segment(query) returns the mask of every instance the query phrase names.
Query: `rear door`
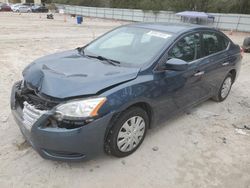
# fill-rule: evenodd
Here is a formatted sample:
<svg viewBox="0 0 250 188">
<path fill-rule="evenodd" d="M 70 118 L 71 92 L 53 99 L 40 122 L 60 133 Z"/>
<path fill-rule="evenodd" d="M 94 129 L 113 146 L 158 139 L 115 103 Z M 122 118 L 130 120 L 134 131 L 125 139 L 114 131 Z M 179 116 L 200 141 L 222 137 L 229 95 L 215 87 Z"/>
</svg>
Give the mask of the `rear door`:
<svg viewBox="0 0 250 188">
<path fill-rule="evenodd" d="M 199 64 L 198 71 L 203 73 L 204 74 L 202 80 L 203 86 L 209 89 L 209 93 L 212 95 L 216 92 L 218 88 L 224 79 L 229 70 L 230 60 L 229 55 L 227 50 L 229 45 L 229 41 L 223 36 L 220 34 L 216 32 L 210 31 L 205 31 L 201 33 L 202 39 L 202 59 Z"/>
</svg>

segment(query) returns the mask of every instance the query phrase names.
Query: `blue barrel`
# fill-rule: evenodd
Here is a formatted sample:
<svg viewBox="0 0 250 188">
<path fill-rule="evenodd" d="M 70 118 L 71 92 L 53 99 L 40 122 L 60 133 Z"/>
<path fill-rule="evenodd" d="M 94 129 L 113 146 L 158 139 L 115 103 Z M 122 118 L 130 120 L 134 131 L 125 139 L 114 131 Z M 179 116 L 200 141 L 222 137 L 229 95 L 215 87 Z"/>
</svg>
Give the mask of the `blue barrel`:
<svg viewBox="0 0 250 188">
<path fill-rule="evenodd" d="M 77 24 L 81 24 L 83 21 L 83 17 L 81 16 L 77 16 Z"/>
</svg>

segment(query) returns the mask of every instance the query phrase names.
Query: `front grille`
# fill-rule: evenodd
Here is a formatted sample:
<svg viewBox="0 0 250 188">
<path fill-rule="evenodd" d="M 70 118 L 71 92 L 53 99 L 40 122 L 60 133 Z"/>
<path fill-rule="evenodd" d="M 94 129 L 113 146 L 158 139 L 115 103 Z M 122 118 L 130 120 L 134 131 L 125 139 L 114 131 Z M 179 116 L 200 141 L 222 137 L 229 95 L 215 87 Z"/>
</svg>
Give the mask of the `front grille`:
<svg viewBox="0 0 250 188">
<path fill-rule="evenodd" d="M 25 126 L 29 129 L 31 129 L 33 125 L 41 116 L 47 112 L 48 111 L 43 110 L 39 110 L 35 108 L 36 107 L 32 105 L 25 101 L 23 104 L 23 122 Z"/>
<path fill-rule="evenodd" d="M 27 102 L 35 106 L 37 109 L 42 110 L 47 110 L 51 109 L 59 103 L 55 102 L 52 102 L 43 98 L 42 98 L 34 93 L 31 92 L 31 93 L 24 94 L 23 97 Z"/>
</svg>

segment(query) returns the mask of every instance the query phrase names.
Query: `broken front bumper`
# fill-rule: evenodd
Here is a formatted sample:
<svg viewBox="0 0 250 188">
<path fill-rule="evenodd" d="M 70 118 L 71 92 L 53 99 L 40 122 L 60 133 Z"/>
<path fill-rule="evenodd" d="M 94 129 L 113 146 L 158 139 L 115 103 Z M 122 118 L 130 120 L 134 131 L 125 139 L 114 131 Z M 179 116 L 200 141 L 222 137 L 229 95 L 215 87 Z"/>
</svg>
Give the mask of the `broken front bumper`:
<svg viewBox="0 0 250 188">
<path fill-rule="evenodd" d="M 48 121 L 52 115 L 49 111 L 40 116 L 37 121 L 29 128 L 24 123 L 23 115 L 23 111 L 22 107 L 16 99 L 16 95 L 18 88 L 18 84 L 15 84 L 12 89 L 11 100 L 11 105 L 12 113 L 22 133 L 26 139 L 39 154 L 43 157 L 49 159 L 57 160 L 78 161 L 90 159 L 104 151 L 104 143 L 106 130 L 113 114 L 109 114 L 88 124 L 78 128 L 70 129 L 54 127 L 44 126 L 48 124 Z"/>
</svg>

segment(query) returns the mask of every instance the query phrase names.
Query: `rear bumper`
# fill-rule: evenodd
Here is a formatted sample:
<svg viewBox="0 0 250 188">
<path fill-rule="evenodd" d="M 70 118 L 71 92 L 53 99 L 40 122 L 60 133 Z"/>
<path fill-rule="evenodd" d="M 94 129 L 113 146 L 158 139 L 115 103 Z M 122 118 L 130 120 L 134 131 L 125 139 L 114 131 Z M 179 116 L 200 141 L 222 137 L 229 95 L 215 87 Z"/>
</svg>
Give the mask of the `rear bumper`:
<svg viewBox="0 0 250 188">
<path fill-rule="evenodd" d="M 47 123 L 49 118 L 50 118 L 51 114 L 45 114 L 41 116 L 29 130 L 23 123 L 22 114 L 22 110 L 15 97 L 16 93 L 16 86 L 14 85 L 12 90 L 11 99 L 11 107 L 13 116 L 26 140 L 30 143 L 33 148 L 43 157 L 47 159 L 69 161 L 78 161 L 87 160 L 101 153 L 103 153 L 104 149 L 104 143 L 106 130 L 113 114 L 109 114 L 86 125 L 79 128 L 71 129 L 59 128 L 45 127 L 47 128 L 42 127 Z"/>
</svg>

